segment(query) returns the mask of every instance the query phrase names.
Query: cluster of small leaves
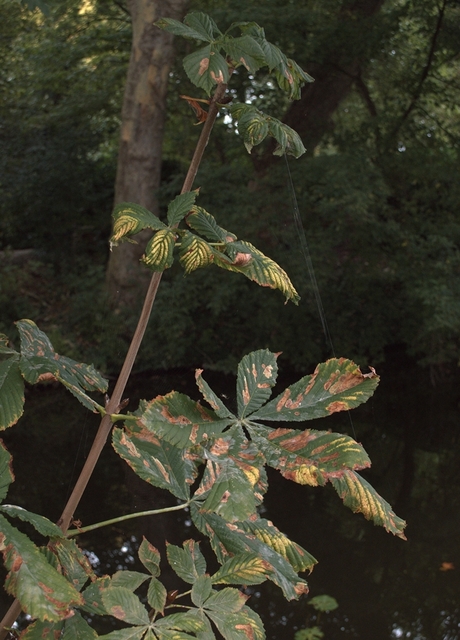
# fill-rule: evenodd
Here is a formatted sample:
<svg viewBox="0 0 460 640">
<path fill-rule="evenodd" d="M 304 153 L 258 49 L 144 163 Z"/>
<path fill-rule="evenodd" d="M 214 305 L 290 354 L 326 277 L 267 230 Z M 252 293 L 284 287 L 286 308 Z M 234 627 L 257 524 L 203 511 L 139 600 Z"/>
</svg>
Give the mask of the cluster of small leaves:
<svg viewBox="0 0 460 640">
<path fill-rule="evenodd" d="M 236 22 L 223 34 L 212 19 L 204 13 L 195 12 L 187 15 L 183 23 L 166 17 L 157 22 L 157 26 L 172 33 L 201 43 L 206 42 L 205 46 L 190 54 L 184 60 L 184 68 L 190 80 L 209 95 L 214 86 L 221 83 L 227 84 L 234 69 L 243 65 L 251 75 L 265 67 L 274 74 L 280 87 L 288 93 L 290 99 L 299 99 L 301 87 L 306 83 L 314 81 L 295 61 L 289 58 L 276 46 L 267 41 L 263 28 L 253 22 Z M 295 131 L 275 118 L 267 116 L 250 105 L 236 104 L 229 108 L 232 117 L 238 121 L 238 128 L 248 152 L 268 136 L 273 136 L 278 143 L 274 155 L 290 154 L 297 158 L 304 153 L 305 149 L 299 136 Z M 229 33 L 238 28 L 241 35 L 234 37 Z"/>
<path fill-rule="evenodd" d="M 214 217 L 202 208 L 195 205 L 198 190 L 179 195 L 169 204 L 167 214 L 167 225 L 142 206 L 130 203 L 119 203 L 113 213 L 113 233 L 109 243 L 114 247 L 120 242 L 127 240 L 144 229 L 151 229 L 155 233 L 147 245 L 142 259 L 145 264 L 154 271 L 162 272 L 173 264 L 175 247 L 177 247 L 181 264 L 187 275 L 197 269 L 213 264 L 226 270 L 240 273 L 262 286 L 278 289 L 283 293 L 286 299 L 298 303 L 299 297 L 288 276 L 280 266 L 257 249 L 249 242 L 238 240 L 236 236 L 219 226 Z M 184 220 L 189 229 L 177 227 Z"/>
<path fill-rule="evenodd" d="M 104 393 L 107 389 L 107 381 L 90 365 L 79 363 L 69 358 L 57 354 L 47 336 L 30 320 L 21 320 L 16 323 L 20 336 L 20 352 L 8 346 L 8 338 L 0 334 L 0 431 L 15 424 L 23 414 L 24 400 L 24 382 L 35 384 L 42 382 L 56 380 L 62 383 L 71 393 L 77 397 L 84 406 L 93 411 L 98 411 L 101 407 L 85 392 L 90 391 L 97 391 Z"/>
<path fill-rule="evenodd" d="M 164 18 L 156 22 L 157 26 L 175 35 L 200 42 L 206 42 L 205 46 L 190 54 L 184 58 L 184 68 L 191 82 L 203 89 L 209 94 L 216 84 L 229 82 L 231 70 L 243 65 L 252 75 L 265 66 L 274 74 L 280 87 L 289 93 L 290 99 L 300 99 L 300 88 L 306 83 L 314 81 L 295 61 L 289 58 L 276 46 L 266 40 L 264 29 L 254 22 L 239 22 L 232 24 L 226 32 L 222 33 L 210 16 L 200 12 L 193 12 L 186 16 L 183 23 L 169 18 Z M 237 28 L 240 30 L 241 35 L 237 37 L 231 36 L 230 32 Z"/>
</svg>

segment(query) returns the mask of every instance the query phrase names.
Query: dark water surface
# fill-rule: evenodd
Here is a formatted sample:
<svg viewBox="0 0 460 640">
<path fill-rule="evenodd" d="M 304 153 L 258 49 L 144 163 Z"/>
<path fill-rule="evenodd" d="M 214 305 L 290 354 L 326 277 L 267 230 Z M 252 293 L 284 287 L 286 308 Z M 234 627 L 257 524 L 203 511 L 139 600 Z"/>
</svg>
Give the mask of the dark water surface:
<svg viewBox="0 0 460 640">
<path fill-rule="evenodd" d="M 351 413 L 352 425 L 347 414 L 309 423 L 309 427 L 341 431 L 352 435 L 364 445 L 374 465 L 363 474 L 408 523 L 406 543 L 346 509 L 333 489 L 297 486 L 274 472 L 270 473 L 264 516 L 320 560 L 308 579 L 311 596 L 327 594 L 338 600 L 339 608 L 321 618 L 320 625 L 327 639 L 389 640 L 400 637 L 421 640 L 460 640 L 460 446 L 459 425 L 460 377 L 458 371 L 436 372 L 436 376 L 391 356 L 387 364 L 381 368 L 382 382 L 372 400 Z M 26 414 L 17 426 L 3 434 L 5 442 L 14 457 L 15 480 L 7 500 L 57 520 L 90 446 L 99 422 L 62 389 L 50 387 L 27 391 Z M 86 525 L 124 513 L 175 504 L 170 495 L 138 480 L 108 445 L 76 516 Z M 90 551 L 100 573 L 109 573 L 121 568 L 137 568 L 136 548 L 143 535 L 162 550 L 165 538 L 177 545 L 196 534 L 184 511 L 136 521 L 81 537 L 78 543 Z M 307 622 L 315 624 L 315 613 L 305 596 L 299 602 L 287 603 L 276 586 L 269 583 L 252 588 L 249 603 L 263 617 L 268 638 L 288 640 Z M 175 388 L 198 399 L 191 370 L 170 375 L 150 374 L 135 379 L 128 396 L 150 398 Z M 210 373 L 205 378 L 232 403 L 234 378 Z M 164 576 L 168 589 L 177 587 L 177 578 L 165 568 Z M 301 376 L 284 374 L 282 383 L 290 383 Z M 2 593 L 0 607 L 4 611 L 9 600 Z"/>
</svg>

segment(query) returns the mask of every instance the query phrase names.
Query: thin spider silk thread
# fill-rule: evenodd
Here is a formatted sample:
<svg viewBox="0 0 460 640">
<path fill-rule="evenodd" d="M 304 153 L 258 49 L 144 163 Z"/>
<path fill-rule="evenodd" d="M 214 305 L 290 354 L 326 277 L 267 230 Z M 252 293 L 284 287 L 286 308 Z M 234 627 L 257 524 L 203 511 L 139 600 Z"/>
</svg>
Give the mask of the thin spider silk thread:
<svg viewBox="0 0 460 640">
<path fill-rule="evenodd" d="M 321 297 L 315 272 L 308 244 L 304 227 L 300 216 L 298 202 L 294 186 L 288 160 L 286 154 L 284 154 L 286 164 L 288 179 L 288 189 L 290 194 L 293 211 L 293 216 L 296 229 L 299 239 L 301 251 L 305 260 L 312 287 L 321 323 L 327 344 L 333 357 L 336 358 L 335 351 L 328 325 Z M 352 418 L 349 410 L 347 411 L 354 438 L 356 439 L 356 434 Z"/>
</svg>

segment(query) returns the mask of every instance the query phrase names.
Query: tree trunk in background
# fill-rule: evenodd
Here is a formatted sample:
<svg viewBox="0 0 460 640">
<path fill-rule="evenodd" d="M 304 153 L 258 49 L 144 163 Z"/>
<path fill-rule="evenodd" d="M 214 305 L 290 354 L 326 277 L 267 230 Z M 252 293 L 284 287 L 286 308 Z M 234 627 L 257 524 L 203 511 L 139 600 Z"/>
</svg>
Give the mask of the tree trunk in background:
<svg viewBox="0 0 460 640">
<path fill-rule="evenodd" d="M 137 203 L 158 215 L 157 190 L 160 184 L 162 147 L 166 114 L 166 99 L 169 74 L 174 55 L 172 35 L 154 26 L 154 22 L 162 16 L 182 20 L 188 0 L 128 0 L 128 8 L 132 18 L 133 38 L 122 112 L 121 134 L 115 190 L 115 204 L 126 201 Z M 124 243 L 114 249 L 110 257 L 107 273 L 108 289 L 116 308 L 131 308 L 141 302 L 150 278 L 148 270 L 139 263 L 149 233 L 143 232 L 136 237 L 138 244 Z"/>
</svg>

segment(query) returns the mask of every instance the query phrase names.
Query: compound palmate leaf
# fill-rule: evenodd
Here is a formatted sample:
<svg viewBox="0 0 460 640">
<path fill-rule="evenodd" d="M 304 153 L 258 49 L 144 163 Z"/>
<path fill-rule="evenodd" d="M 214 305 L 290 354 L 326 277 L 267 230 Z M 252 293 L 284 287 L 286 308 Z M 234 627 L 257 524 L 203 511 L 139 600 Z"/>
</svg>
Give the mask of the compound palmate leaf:
<svg viewBox="0 0 460 640">
<path fill-rule="evenodd" d="M 317 366 L 313 375 L 306 376 L 286 389 L 282 394 L 251 415 L 251 419 L 257 419 L 281 421 L 304 421 L 327 416 L 333 413 L 351 409 L 358 406 L 367 400 L 373 393 L 378 384 L 379 379 L 374 370 L 367 374 L 362 374 L 358 366 L 351 361 L 343 358 L 338 359 L 334 358 Z"/>
<path fill-rule="evenodd" d="M 386 530 L 405 540 L 404 529 L 406 525 L 405 521 L 395 515 L 391 507 L 375 490 L 367 481 L 358 474 L 350 470 L 344 470 L 331 479 L 333 485 L 339 495 L 343 500 L 345 505 L 353 511 L 362 513 L 368 520 L 372 520 L 375 524 L 383 526 Z"/>
<path fill-rule="evenodd" d="M 83 597 L 53 566 L 48 563 L 45 557 L 27 536 L 17 530 L 0 514 L 0 548 L 3 552 L 5 566 L 9 572 L 5 582 L 5 589 L 19 600 L 23 611 L 34 618 L 56 622 L 71 615 L 73 606 L 83 604 Z"/>
</svg>

